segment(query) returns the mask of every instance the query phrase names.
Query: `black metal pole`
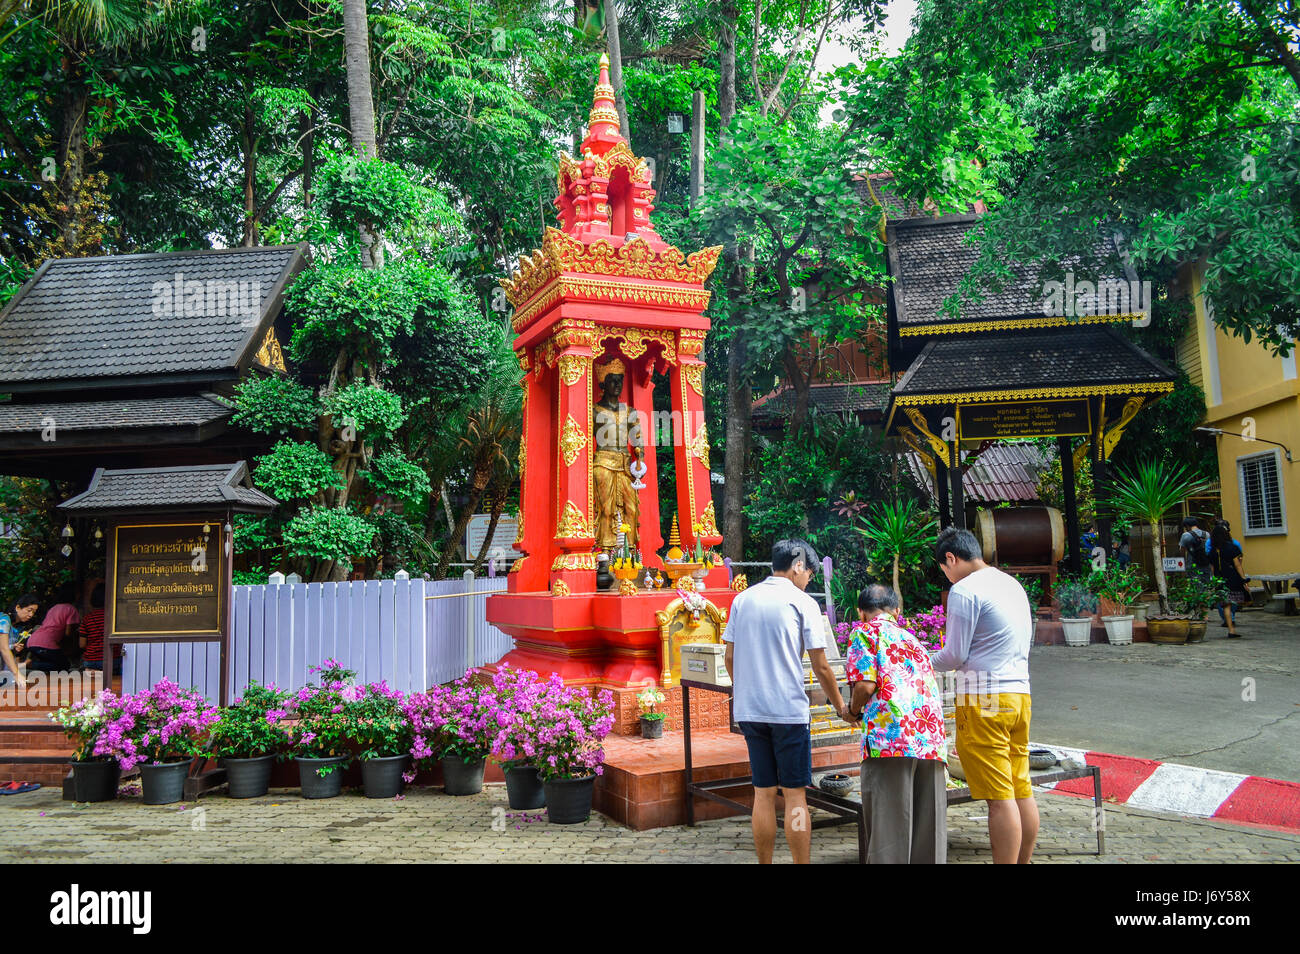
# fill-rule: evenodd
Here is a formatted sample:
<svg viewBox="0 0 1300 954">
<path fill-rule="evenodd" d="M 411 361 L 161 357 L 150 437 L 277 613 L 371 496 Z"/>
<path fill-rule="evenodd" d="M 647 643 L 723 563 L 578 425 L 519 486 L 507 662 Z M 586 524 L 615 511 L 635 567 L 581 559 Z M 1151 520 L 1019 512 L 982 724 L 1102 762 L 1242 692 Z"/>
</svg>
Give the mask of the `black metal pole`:
<svg viewBox="0 0 1300 954">
<path fill-rule="evenodd" d="M 952 519 L 949 498 L 949 482 L 948 469 L 942 460 L 935 457 L 935 475 L 934 479 L 936 494 L 936 498 L 941 528 L 952 525 Z"/>
<path fill-rule="evenodd" d="M 952 524 L 961 530 L 966 528 L 959 444 L 954 440 L 950 445 L 950 461 L 949 474 L 951 482 L 951 494 Z"/>
<path fill-rule="evenodd" d="M 1062 489 L 1066 511 L 1066 564 L 1070 571 L 1076 574 L 1080 572 L 1080 534 L 1073 454 L 1070 437 L 1058 437 L 1057 442 L 1062 474 Z"/>
</svg>

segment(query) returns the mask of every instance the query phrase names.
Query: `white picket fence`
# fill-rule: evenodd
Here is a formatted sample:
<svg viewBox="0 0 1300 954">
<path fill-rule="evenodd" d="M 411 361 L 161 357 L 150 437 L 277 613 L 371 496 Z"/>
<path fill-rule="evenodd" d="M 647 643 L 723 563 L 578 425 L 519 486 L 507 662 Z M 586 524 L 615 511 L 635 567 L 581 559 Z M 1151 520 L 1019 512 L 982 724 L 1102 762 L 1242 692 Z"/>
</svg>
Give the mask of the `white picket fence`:
<svg viewBox="0 0 1300 954">
<path fill-rule="evenodd" d="M 314 680 L 308 669 L 331 657 L 356 672 L 361 682 L 386 680 L 389 686 L 407 693 L 456 679 L 469 667 L 496 661 L 513 648 L 513 640 L 486 621 L 484 593 L 506 589 L 506 579 L 463 577 L 441 581 L 379 580 L 332 583 L 243 585 L 234 587 L 229 658 L 231 696 L 237 698 L 251 680 L 294 690 Z M 163 676 L 183 686 L 198 688 L 214 703 L 219 695 L 218 649 L 215 643 L 128 644 L 123 669 L 124 693 L 151 686 Z"/>
</svg>

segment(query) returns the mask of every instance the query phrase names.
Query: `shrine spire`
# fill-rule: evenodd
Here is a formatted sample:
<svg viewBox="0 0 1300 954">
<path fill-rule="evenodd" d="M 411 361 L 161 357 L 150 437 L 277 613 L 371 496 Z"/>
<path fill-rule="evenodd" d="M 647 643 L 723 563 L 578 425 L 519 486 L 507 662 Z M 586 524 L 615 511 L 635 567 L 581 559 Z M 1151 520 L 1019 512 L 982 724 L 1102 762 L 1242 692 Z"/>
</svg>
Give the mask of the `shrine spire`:
<svg viewBox="0 0 1300 954">
<path fill-rule="evenodd" d="M 614 90 L 609 77 L 609 58 L 607 53 L 602 53 L 599 62 L 599 77 L 593 95 L 593 102 L 589 115 L 588 133 L 582 145 L 582 154 L 603 155 L 619 143 L 626 143 L 621 131 L 620 121 L 616 106 Z"/>
</svg>

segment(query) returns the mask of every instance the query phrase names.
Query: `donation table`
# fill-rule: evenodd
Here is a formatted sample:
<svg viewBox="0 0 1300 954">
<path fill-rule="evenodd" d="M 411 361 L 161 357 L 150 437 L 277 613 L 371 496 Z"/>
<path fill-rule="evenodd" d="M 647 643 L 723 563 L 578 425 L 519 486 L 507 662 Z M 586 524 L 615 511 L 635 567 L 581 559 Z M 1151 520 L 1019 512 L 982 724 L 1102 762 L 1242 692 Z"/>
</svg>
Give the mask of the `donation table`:
<svg viewBox="0 0 1300 954">
<path fill-rule="evenodd" d="M 746 776 L 700 782 L 694 781 L 690 720 L 690 695 L 692 689 L 725 693 L 729 698 L 729 708 L 732 712 L 731 731 L 740 734 L 734 720 L 734 700 L 731 687 L 682 679 L 684 760 L 685 766 L 684 792 L 685 810 L 688 826 L 695 826 L 695 797 L 703 797 L 750 814 L 751 806 L 720 794 L 721 790 L 752 784 L 752 776 Z M 860 864 L 865 862 L 867 849 L 865 820 L 863 816 L 860 791 L 856 782 L 852 789 L 841 794 L 825 792 L 818 787 L 819 779 L 830 773 L 858 774 L 861 761 L 819 767 L 813 774 L 813 784 L 805 788 L 808 806 L 827 812 L 832 817 L 814 819 L 811 826 L 813 830 L 857 823 Z M 1086 765 L 1079 768 L 1054 767 L 1044 770 L 1030 770 L 1030 782 L 1035 785 L 1043 785 L 1072 779 L 1091 778 L 1093 786 L 1094 822 L 1097 838 L 1097 856 L 1104 853 L 1104 809 L 1101 792 L 1100 767 Z M 947 790 L 947 804 L 951 806 L 974 801 L 967 787 Z M 813 747 L 827 744 L 814 738 Z M 833 742 L 841 742 L 844 738 L 838 735 Z"/>
</svg>

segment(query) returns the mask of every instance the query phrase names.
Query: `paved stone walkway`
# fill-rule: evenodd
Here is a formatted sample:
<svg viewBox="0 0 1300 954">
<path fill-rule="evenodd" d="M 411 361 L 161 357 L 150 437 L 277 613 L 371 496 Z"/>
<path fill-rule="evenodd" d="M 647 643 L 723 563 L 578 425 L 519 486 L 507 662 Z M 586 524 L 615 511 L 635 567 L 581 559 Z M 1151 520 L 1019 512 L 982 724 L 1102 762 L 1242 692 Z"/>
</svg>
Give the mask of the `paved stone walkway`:
<svg viewBox="0 0 1300 954">
<path fill-rule="evenodd" d="M 56 788 L 0 800 L 0 862 L 471 862 L 751 863 L 754 859 L 748 819 L 738 818 L 644 832 L 629 831 L 598 816 L 582 826 L 550 825 L 539 811 L 526 817 L 507 809 L 504 786 L 497 784 L 472 797 L 447 797 L 438 789 L 413 789 L 401 800 L 367 800 L 353 793 L 320 802 L 301 799 L 295 790 L 274 791 L 266 798 L 239 801 L 215 794 L 188 806 L 143 806 L 136 795 L 105 804 L 79 805 L 62 801 Z M 1300 836 L 1117 807 L 1106 809 L 1107 856 L 1096 858 L 1089 801 L 1045 792 L 1038 796 L 1043 820 L 1037 859 L 1041 863 L 1300 862 Z M 950 863 L 990 862 L 981 802 L 949 808 Z M 856 862 L 855 826 L 814 831 L 815 863 Z M 779 840 L 777 860 L 789 858 Z"/>
<path fill-rule="evenodd" d="M 1035 741 L 1101 752 L 1185 764 L 1214 770 L 1300 782 L 1300 673 L 1300 616 L 1283 616 L 1252 609 L 1238 616 L 1243 638 L 1230 640 L 1212 612 L 1206 642 L 1182 646 L 1136 643 L 1126 647 L 1094 644 L 1087 647 L 1035 646 L 1031 652 L 1030 666 L 1033 695 L 1032 737 Z"/>
</svg>

